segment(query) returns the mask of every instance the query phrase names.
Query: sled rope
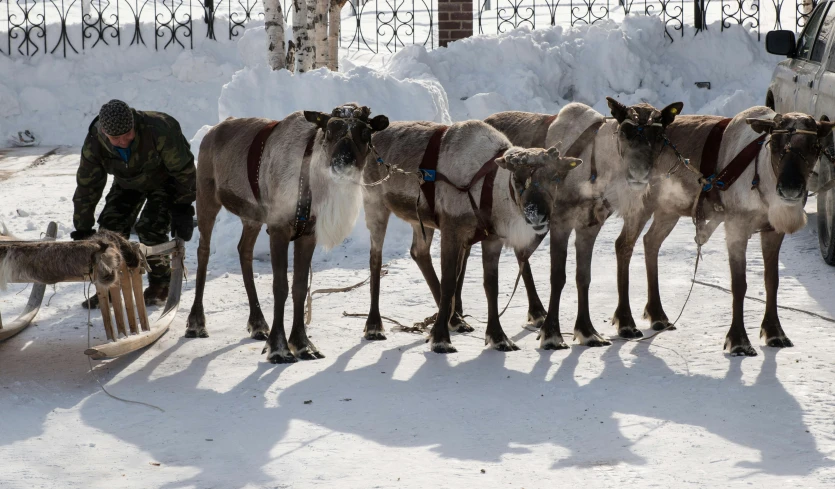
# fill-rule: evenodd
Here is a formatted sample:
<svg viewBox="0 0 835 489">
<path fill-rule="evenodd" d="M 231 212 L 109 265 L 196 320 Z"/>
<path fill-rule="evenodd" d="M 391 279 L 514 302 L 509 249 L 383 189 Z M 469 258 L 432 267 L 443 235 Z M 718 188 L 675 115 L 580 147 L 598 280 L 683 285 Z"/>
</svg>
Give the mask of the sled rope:
<svg viewBox="0 0 835 489">
<path fill-rule="evenodd" d="M 828 322 L 835 323 L 835 319 L 818 314 L 813 312 L 798 308 L 795 308 L 787 306 L 777 305 L 778 308 L 806 314 Z M 731 290 L 717 285 L 694 280 L 694 283 L 704 286 L 720 290 L 731 295 Z M 745 298 L 750 300 L 765 304 L 765 301 L 756 297 L 746 295 Z"/>
<path fill-rule="evenodd" d="M 87 356 L 89 364 L 89 370 L 97 382 L 103 392 L 108 396 L 116 400 L 126 403 L 141 405 L 164 412 L 166 411 L 158 406 L 140 401 L 131 400 L 119 397 L 110 393 L 102 382 L 97 374 L 94 370 L 91 357 Z M 92 326 L 91 317 L 91 308 L 87 307 L 87 339 L 88 349 L 91 349 L 91 330 Z M 84 288 L 85 303 L 89 304 L 90 292 L 90 288 L 93 283 L 92 276 L 88 284 L 86 279 L 83 284 Z"/>
<path fill-rule="evenodd" d="M 369 282 L 371 278 L 371 275 L 362 281 L 346 287 L 338 288 L 330 288 L 318 289 L 311 291 L 313 276 L 313 271 L 311 266 L 307 293 L 305 313 L 305 324 L 306 326 L 310 324 L 312 320 L 312 296 L 316 294 L 344 293 L 349 292 L 363 286 Z M 388 264 L 381 266 L 380 279 L 389 273 L 387 269 Z"/>
</svg>

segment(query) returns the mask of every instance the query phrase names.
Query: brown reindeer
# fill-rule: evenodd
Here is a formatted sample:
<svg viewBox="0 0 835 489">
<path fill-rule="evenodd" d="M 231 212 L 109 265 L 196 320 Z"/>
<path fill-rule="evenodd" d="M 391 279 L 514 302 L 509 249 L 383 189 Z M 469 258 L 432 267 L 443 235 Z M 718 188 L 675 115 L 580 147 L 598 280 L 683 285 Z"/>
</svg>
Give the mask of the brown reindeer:
<svg viewBox="0 0 835 489">
<path fill-rule="evenodd" d="M 701 169 L 709 181 L 700 183 L 698 176 L 688 171 L 668 172 L 677 163 L 672 154 L 665 154 L 653 177 L 655 183 L 645 200 L 642 211 L 625 217 L 623 230 L 617 241 L 619 303 L 613 319 L 623 337 L 639 336 L 629 306 L 629 263 L 635 242 L 651 215 L 654 220 L 644 239 L 649 296 L 644 315 L 657 331 L 671 326 L 662 306 L 658 284 L 658 253 L 661 245 L 681 216 L 697 217 L 697 243 L 704 243 L 718 223 L 724 221 L 733 296 L 733 316 L 724 347 L 730 354 L 752 356 L 757 354 L 749 340 L 743 324 L 743 304 L 746 291 L 746 248 L 752 234 L 760 232 L 766 293 L 766 308 L 760 335 L 770 347 L 789 347 L 793 345 L 782 329 L 777 311 L 779 251 L 785 234 L 795 232 L 804 227 L 806 218 L 803 208 L 809 176 L 822 148 L 823 140 L 830 137 L 834 122 L 816 121 L 810 116 L 798 113 L 778 114 L 766 107 L 755 107 L 742 112 L 731 120 L 712 117 L 697 118 L 700 128 L 696 131 L 684 131 L 684 121 L 678 120 L 669 129 L 669 139 L 688 155 L 692 166 Z M 710 136 L 721 123 L 727 127 L 720 139 Z M 699 204 L 700 196 L 707 187 L 712 196 Z M 712 151 L 716 170 L 707 169 Z M 736 175 L 732 180 L 722 176 L 731 173 Z"/>
<path fill-rule="evenodd" d="M 243 231 L 238 247 L 244 283 L 250 306 L 247 328 L 253 339 L 267 339 L 268 360 L 273 363 L 285 363 L 324 357 L 307 337 L 303 318 L 305 297 L 313 252 L 317 242 L 328 249 L 340 244 L 351 231 L 358 216 L 362 197 L 360 179 L 369 151 L 372 133 L 386 129 L 389 119 L 381 115 L 369 119 L 370 109 L 351 104 L 335 108 L 330 115 L 319 112 L 295 112 L 279 122 L 257 118 L 227 119 L 210 130 L 201 143 L 197 173 L 197 216 L 200 233 L 195 301 L 188 319 L 186 337 L 207 337 L 203 301 L 212 232 L 216 216 L 223 206 L 243 221 Z M 263 224 L 267 224 L 274 278 L 273 291 L 275 298 L 273 327 L 269 329 L 262 313 L 255 288 L 252 265 L 254 244 Z M 284 307 L 288 294 L 287 272 L 289 244 L 294 240 L 293 320 L 289 343 L 284 330 Z"/>
<path fill-rule="evenodd" d="M 447 126 L 426 122 L 394 122 L 387 131 L 375 135 L 373 142 L 381 157 L 388 163 L 408 172 L 435 171 L 435 180 L 419 187 L 414 177 L 395 173 L 380 185 L 368 188 L 364 199 L 365 217 L 371 236 L 371 307 L 365 329 L 367 339 L 384 339 L 379 303 L 382 250 L 387 224 L 391 213 L 412 224 L 414 231 L 412 253 L 433 293 L 439 308 L 430 336 L 432 350 L 438 353 L 449 353 L 457 351 L 451 344 L 449 322 L 455 310 L 456 297 L 469 248 L 474 242 L 481 241 L 484 272 L 484 286 L 488 302 L 488 320 L 485 343 L 498 350 L 507 351 L 519 349 L 505 334 L 500 324 L 498 306 L 498 265 L 503 244 L 512 247 L 522 259 L 540 242 L 547 228 L 559 187 L 554 183 L 563 179 L 581 160 L 561 157 L 556 149 L 524 149 L 512 146 L 509 140 L 497 130 L 480 121 L 468 121 Z M 441 232 L 441 281 L 435 274 L 429 253 L 433 228 Z M 384 169 L 368 164 L 365 171 L 366 182 L 378 181 L 384 177 Z M 426 196 L 417 208 L 415 204 L 420 192 Z M 423 238 L 422 225 L 429 231 Z"/>
<path fill-rule="evenodd" d="M 614 210 L 627 217 L 639 211 L 648 188 L 650 176 L 665 148 L 664 132 L 676 118 L 683 106 L 679 101 L 659 110 L 647 104 L 639 104 L 628 107 L 608 97 L 612 118 L 607 118 L 586 105 L 575 103 L 565 106 L 557 116 L 522 112 L 502 112 L 489 117 L 484 121 L 505 133 L 514 144 L 529 147 L 563 146 L 568 156 L 581 157 L 586 163 L 582 168 L 569 174 L 558 193 L 550 221 L 551 245 L 551 294 L 549 310 L 532 317 L 541 326 L 540 345 L 544 350 L 569 348 L 562 339 L 559 322 L 560 295 L 566 283 L 566 264 L 569 237 L 573 230 L 576 234 L 575 246 L 577 257 L 576 280 L 579 298 L 573 337 L 582 345 L 591 346 L 610 345 L 609 341 L 598 334 L 591 321 L 589 309 L 589 292 L 593 246 L 605 220 Z M 529 265 L 523 265 L 523 277 L 530 303 L 530 311 L 542 310 Z"/>
</svg>

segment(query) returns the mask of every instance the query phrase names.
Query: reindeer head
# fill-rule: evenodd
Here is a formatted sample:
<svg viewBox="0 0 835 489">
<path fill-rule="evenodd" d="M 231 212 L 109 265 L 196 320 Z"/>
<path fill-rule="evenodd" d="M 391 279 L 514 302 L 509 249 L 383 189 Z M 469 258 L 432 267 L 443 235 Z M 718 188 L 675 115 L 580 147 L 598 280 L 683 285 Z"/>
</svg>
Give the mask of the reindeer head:
<svg viewBox="0 0 835 489">
<path fill-rule="evenodd" d="M 330 115 L 321 112 L 305 111 L 304 115 L 307 121 L 313 123 L 324 132 L 323 144 L 325 152 L 329 157 L 332 176 L 338 177 L 359 178 L 368 154 L 371 149 L 371 137 L 374 132 L 381 131 L 388 127 L 389 122 L 387 116 L 379 115 L 369 120 L 370 108 L 351 103 L 335 108 Z"/>
<path fill-rule="evenodd" d="M 649 184 L 650 174 L 665 144 L 664 135 L 665 128 L 672 123 L 683 107 L 683 102 L 677 102 L 669 105 L 660 111 L 649 104 L 642 103 L 628 107 L 607 96 L 608 104 L 611 110 L 612 115 L 618 123 L 617 136 L 617 145 L 620 158 L 626 165 L 626 179 L 630 186 L 636 188 L 644 188 Z"/>
<path fill-rule="evenodd" d="M 512 148 L 502 157 L 496 159 L 496 163 L 501 167 L 511 172 L 511 197 L 523 215 L 526 222 L 538 233 L 544 232 L 549 222 L 551 210 L 554 206 L 558 183 L 564 180 L 568 172 L 582 163 L 580 159 L 565 157 L 561 157 L 557 147 L 552 147 L 546 150 L 538 148 L 528 149 Z"/>
<path fill-rule="evenodd" d="M 770 136 L 770 156 L 771 166 L 776 177 L 776 192 L 783 201 L 790 204 L 801 202 L 805 197 L 809 177 L 824 145 L 824 141 L 830 134 L 835 123 L 823 120 L 815 121 L 813 117 L 799 113 L 776 114 L 773 119 L 745 119 L 753 130 L 759 133 L 767 132 Z"/>
</svg>

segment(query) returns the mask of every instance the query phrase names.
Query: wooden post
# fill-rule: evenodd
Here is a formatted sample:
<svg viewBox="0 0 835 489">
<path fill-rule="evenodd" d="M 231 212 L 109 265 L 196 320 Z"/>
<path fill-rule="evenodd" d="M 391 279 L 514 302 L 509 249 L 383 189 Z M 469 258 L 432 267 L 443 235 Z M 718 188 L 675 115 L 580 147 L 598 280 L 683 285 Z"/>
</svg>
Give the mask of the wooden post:
<svg viewBox="0 0 835 489">
<path fill-rule="evenodd" d="M 473 36 L 473 0 L 438 0 L 438 38 L 440 47 L 446 47 L 450 42 Z"/>
<path fill-rule="evenodd" d="M 137 325 L 137 313 L 134 304 L 134 296 L 131 277 L 125 264 L 123 263 L 121 267 L 120 276 L 120 281 L 122 289 L 122 293 L 124 298 L 126 312 L 131 334 L 138 334 L 139 331 Z"/>
<path fill-rule="evenodd" d="M 98 286 L 96 288 L 99 301 L 99 306 L 106 334 L 108 340 L 113 341 L 116 339 L 114 333 L 111 313 L 110 312 L 110 301 L 108 295 L 108 289 Z"/>
<path fill-rule="evenodd" d="M 145 305 L 142 286 L 143 286 L 141 275 L 138 268 L 134 268 L 129 270 L 134 295 L 136 302 L 137 313 L 139 317 L 140 324 L 143 331 L 150 331 L 146 307 Z"/>
</svg>

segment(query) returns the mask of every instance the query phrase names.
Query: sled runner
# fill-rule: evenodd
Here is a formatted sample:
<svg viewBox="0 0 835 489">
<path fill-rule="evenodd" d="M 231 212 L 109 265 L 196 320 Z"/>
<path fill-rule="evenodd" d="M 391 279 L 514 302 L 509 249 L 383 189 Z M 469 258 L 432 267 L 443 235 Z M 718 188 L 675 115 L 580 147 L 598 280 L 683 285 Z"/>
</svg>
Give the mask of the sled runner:
<svg viewBox="0 0 835 489">
<path fill-rule="evenodd" d="M 10 324 L 4 325 L 0 318 L 0 341 L 7 339 L 29 326 L 37 314 L 42 301 L 46 285 L 61 282 L 83 282 L 94 283 L 108 343 L 86 349 L 85 353 L 93 359 L 114 358 L 145 347 L 153 343 L 166 332 L 175 319 L 181 295 L 184 272 L 184 241 L 177 239 L 153 247 L 125 241 L 113 245 L 109 257 L 93 256 L 93 263 L 82 263 L 86 271 L 72 276 L 60 275 L 64 270 L 59 271 L 27 268 L 27 261 L 20 260 L 15 264 L 17 268 L 0 272 L 5 273 L 8 283 L 33 283 L 27 308 Z M 167 301 L 160 316 L 152 324 L 149 320 L 142 292 L 142 274 L 148 259 L 170 259 L 172 270 Z M 0 241 L 0 268 L 9 266 L 11 252 L 26 250 L 30 255 L 39 253 L 43 256 L 87 252 L 86 247 L 97 246 L 94 242 L 53 242 L 58 228 L 54 222 L 49 224 L 46 241 Z M 95 261 L 113 257 L 118 252 L 118 268 L 112 271 L 113 277 L 102 278 L 101 263 Z"/>
</svg>

